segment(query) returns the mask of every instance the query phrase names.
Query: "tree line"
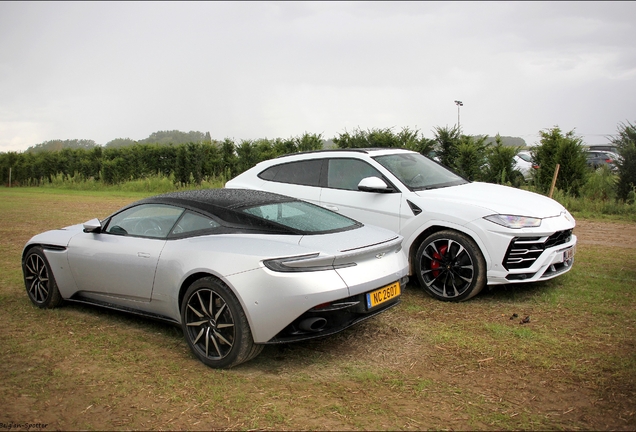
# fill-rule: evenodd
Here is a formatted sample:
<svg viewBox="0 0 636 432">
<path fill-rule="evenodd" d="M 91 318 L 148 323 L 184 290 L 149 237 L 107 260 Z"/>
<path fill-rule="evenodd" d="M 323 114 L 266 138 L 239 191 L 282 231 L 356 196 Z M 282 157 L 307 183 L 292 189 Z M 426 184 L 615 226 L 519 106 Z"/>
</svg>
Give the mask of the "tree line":
<svg viewBox="0 0 636 432">
<path fill-rule="evenodd" d="M 9 184 L 9 174 L 13 185 L 39 185 L 59 175 L 94 179 L 110 185 L 157 175 L 172 177 L 177 185 L 201 184 L 204 179 L 219 178 L 229 179 L 250 168 L 259 162 L 290 153 L 323 149 L 324 141 L 321 135 L 306 133 L 299 137 L 270 139 L 244 140 L 237 144 L 234 140 L 227 138 L 222 141 L 211 140 L 209 133 L 203 134 L 199 132 L 181 133 L 190 142 L 180 143 L 169 142 L 175 131 L 156 132 L 143 142 L 130 143 L 127 139 L 114 140 L 105 147 L 95 145 L 91 140 L 79 140 L 71 146 L 55 150 L 42 151 L 44 147 L 59 148 L 59 142 L 48 142 L 36 147 L 36 151 L 0 153 L 0 178 L 3 184 Z M 425 138 L 420 131 L 406 127 L 397 132 L 390 128 L 346 131 L 337 135 L 332 141 L 339 148 L 406 148 L 435 159 L 469 180 L 512 185 L 518 187 L 525 182 L 522 176 L 515 168 L 514 157 L 521 148 L 504 145 L 501 137 L 473 136 L 462 134 L 458 127 L 434 127 L 434 138 Z M 586 163 L 584 142 L 573 131 L 564 132 L 557 126 L 540 132 L 540 142 L 531 151 L 538 168 L 532 180 L 536 189 L 545 193 L 550 188 L 556 164 L 560 166 L 556 188 L 574 196 L 579 196 L 591 173 Z M 615 186 L 618 199 L 625 200 L 634 195 L 636 180 L 636 127 L 629 122 L 618 126 L 618 135 L 611 141 L 617 147 L 622 158 L 618 163 L 618 174 Z"/>
<path fill-rule="evenodd" d="M 260 161 L 290 153 L 322 149 L 323 140 L 320 135 L 306 133 L 299 137 L 270 139 L 244 140 L 237 145 L 232 139 L 227 138 L 222 141 L 207 140 L 177 144 L 161 143 L 138 143 L 133 145 L 104 147 L 98 146 L 85 146 L 67 147 L 54 151 L 32 151 L 21 153 L 16 152 L 0 153 L 0 178 L 3 184 L 36 186 L 51 181 L 53 177 L 58 175 L 79 177 L 85 179 L 94 179 L 111 185 L 156 175 L 173 177 L 176 184 L 200 184 L 203 179 L 223 177 L 228 179 L 250 168 Z"/>
<path fill-rule="evenodd" d="M 198 131 L 183 132 L 177 130 L 156 131 L 146 138 L 136 141 L 129 138 L 118 138 L 110 141 L 103 146 L 105 148 L 112 148 L 129 146 L 139 144 L 175 145 L 191 143 L 212 142 L 209 131 L 205 133 Z M 82 148 L 88 150 L 101 146 L 93 140 L 81 139 L 61 140 L 57 139 L 43 142 L 27 148 L 26 153 L 37 153 L 45 151 L 58 151 L 67 148 L 75 149 Z"/>
</svg>

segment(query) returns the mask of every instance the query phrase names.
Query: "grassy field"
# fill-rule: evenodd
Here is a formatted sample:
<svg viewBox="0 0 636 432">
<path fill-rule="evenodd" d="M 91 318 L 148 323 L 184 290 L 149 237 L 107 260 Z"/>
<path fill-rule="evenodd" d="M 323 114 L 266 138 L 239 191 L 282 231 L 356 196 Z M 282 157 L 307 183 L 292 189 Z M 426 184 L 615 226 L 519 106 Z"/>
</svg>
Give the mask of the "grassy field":
<svg viewBox="0 0 636 432">
<path fill-rule="evenodd" d="M 0 426 L 36 430 L 191 429 L 358 430 L 432 429 L 527 430 L 636 430 L 636 313 L 634 287 L 636 280 L 636 246 L 595 242 L 579 243 L 574 270 L 558 279 L 529 285 L 493 287 L 467 303 L 451 304 L 434 301 L 413 284 L 407 285 L 401 306 L 333 337 L 304 343 L 267 347 L 258 358 L 233 369 L 221 371 L 206 368 L 192 356 L 179 328 L 101 309 L 72 305 L 45 311 L 31 305 L 25 292 L 20 265 L 21 248 L 31 236 L 42 231 L 105 216 L 148 193 L 58 191 L 53 189 L 0 189 L 0 362 Z M 618 238 L 633 232 L 636 224 L 628 222 L 610 227 Z M 529 315 L 530 323 L 519 323 Z"/>
</svg>

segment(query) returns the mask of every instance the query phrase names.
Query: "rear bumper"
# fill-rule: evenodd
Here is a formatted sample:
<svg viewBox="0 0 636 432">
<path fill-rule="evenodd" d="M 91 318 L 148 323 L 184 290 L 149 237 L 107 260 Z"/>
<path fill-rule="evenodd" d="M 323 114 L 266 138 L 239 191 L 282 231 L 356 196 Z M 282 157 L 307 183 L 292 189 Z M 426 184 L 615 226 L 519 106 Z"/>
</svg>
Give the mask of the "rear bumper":
<svg viewBox="0 0 636 432">
<path fill-rule="evenodd" d="M 401 300 L 400 296 L 372 308 L 367 307 L 366 292 L 313 308 L 304 313 L 269 341 L 268 344 L 289 343 L 332 335 L 397 306 Z M 399 281 L 402 291 L 408 282 L 408 277 L 404 277 Z"/>
</svg>

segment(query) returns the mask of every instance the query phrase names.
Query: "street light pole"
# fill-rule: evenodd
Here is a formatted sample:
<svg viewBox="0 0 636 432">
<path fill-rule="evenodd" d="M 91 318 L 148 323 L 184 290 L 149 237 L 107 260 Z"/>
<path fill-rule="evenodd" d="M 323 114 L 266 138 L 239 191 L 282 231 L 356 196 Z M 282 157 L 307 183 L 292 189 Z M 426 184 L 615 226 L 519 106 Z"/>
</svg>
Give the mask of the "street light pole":
<svg viewBox="0 0 636 432">
<path fill-rule="evenodd" d="M 458 130 L 459 132 L 460 126 L 460 107 L 463 106 L 463 102 L 458 100 L 456 100 L 454 101 L 458 108 L 458 123 L 457 121 Z"/>
</svg>

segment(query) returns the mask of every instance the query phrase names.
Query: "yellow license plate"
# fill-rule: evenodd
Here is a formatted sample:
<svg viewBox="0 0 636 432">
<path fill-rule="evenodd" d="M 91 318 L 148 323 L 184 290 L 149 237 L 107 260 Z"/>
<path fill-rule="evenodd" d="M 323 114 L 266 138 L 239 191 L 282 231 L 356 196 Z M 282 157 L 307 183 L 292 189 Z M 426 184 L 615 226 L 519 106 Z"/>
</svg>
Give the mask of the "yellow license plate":
<svg viewBox="0 0 636 432">
<path fill-rule="evenodd" d="M 366 294 L 367 308 L 369 309 L 393 299 L 397 298 L 401 293 L 400 284 L 399 281 L 374 291 L 370 292 Z"/>
</svg>

